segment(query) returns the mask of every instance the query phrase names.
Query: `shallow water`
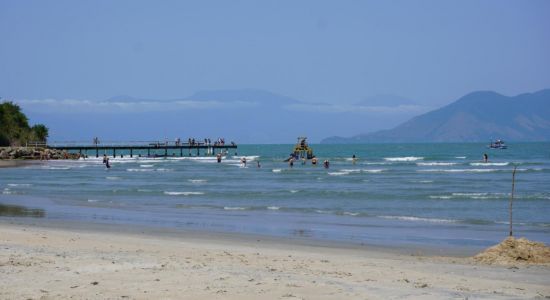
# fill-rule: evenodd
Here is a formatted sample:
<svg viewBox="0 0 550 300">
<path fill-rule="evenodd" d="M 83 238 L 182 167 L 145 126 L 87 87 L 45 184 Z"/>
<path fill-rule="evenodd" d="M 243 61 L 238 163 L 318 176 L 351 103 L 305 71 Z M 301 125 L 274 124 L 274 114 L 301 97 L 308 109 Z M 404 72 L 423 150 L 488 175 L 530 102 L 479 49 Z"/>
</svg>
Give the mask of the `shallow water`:
<svg viewBox="0 0 550 300">
<path fill-rule="evenodd" d="M 320 161 L 330 160 L 330 169 L 296 162 L 292 169 L 284 161 L 293 145 L 239 145 L 238 156 L 227 154 L 219 165 L 213 157 L 186 157 L 152 158 L 138 157 L 110 158 L 112 168 L 106 169 L 99 157 L 76 161 L 51 161 L 41 165 L 31 165 L 19 168 L 0 169 L 0 204 L 17 205 L 44 210 L 46 219 L 82 221 L 114 224 L 139 225 L 225 232 L 251 233 L 264 235 L 385 245 L 409 245 L 433 247 L 463 247 L 480 248 L 498 242 L 508 234 L 508 210 L 511 188 L 512 168 L 517 166 L 514 206 L 514 234 L 550 243 L 550 143 L 510 144 L 508 150 L 489 150 L 482 144 L 403 144 L 353 145 L 312 145 Z M 489 155 L 489 163 L 480 162 L 484 152 Z M 242 156 L 247 156 L 247 166 L 239 163 Z M 353 153 L 359 158 L 355 164 L 350 160 Z"/>
</svg>

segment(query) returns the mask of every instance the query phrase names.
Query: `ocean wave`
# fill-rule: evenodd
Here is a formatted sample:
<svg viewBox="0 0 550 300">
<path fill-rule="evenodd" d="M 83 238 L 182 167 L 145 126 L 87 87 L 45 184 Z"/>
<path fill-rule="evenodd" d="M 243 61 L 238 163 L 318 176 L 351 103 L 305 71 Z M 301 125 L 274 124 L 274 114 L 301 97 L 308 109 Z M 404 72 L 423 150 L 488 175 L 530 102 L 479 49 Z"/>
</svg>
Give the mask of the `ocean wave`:
<svg viewBox="0 0 550 300">
<path fill-rule="evenodd" d="M 339 171 L 342 171 L 340 172 L 354 173 L 361 172 L 361 170 L 359 169 L 343 169 Z"/>
<path fill-rule="evenodd" d="M 457 163 L 451 162 L 418 162 L 420 163 L 415 163 L 419 166 L 448 166 L 457 165 Z"/>
<path fill-rule="evenodd" d="M 465 193 L 457 192 L 456 193 L 452 193 L 449 195 L 430 195 L 429 198 L 434 199 L 454 199 L 458 198 L 475 199 L 497 199 L 505 197 L 510 194 L 502 193 L 482 193 L 474 192 L 470 193 L 466 192 Z"/>
<path fill-rule="evenodd" d="M 453 196 L 443 195 L 430 195 L 429 198 L 432 199 L 451 199 L 452 197 Z"/>
<path fill-rule="evenodd" d="M 50 166 L 47 166 L 43 167 L 44 169 L 53 170 L 68 170 L 72 168 L 67 166 L 60 167 Z"/>
<path fill-rule="evenodd" d="M 2 192 L 2 194 L 7 195 L 13 195 L 18 193 L 8 188 L 4 188 Z"/>
<path fill-rule="evenodd" d="M 140 167 L 145 168 L 151 168 L 155 166 L 152 164 L 143 164 L 141 165 L 140 166 Z"/>
<path fill-rule="evenodd" d="M 266 208 L 269 210 L 278 210 L 281 208 L 277 206 L 270 206 Z"/>
<path fill-rule="evenodd" d="M 351 173 L 347 172 L 328 172 L 327 174 L 331 176 L 339 176 L 348 175 Z"/>
<path fill-rule="evenodd" d="M 295 193 L 299 192 L 299 190 L 289 190 L 290 193 Z"/>
<path fill-rule="evenodd" d="M 364 172 L 369 173 L 380 173 L 386 171 L 386 169 L 363 169 L 360 171 Z"/>
<path fill-rule="evenodd" d="M 407 156 L 409 157 L 388 157 L 383 159 L 387 161 L 398 162 L 408 162 L 422 160 L 425 158 L 423 157 Z"/>
<path fill-rule="evenodd" d="M 470 163 L 471 166 L 506 166 L 510 164 L 509 162 L 486 162 L 488 163 L 482 162 L 473 162 L 475 163 Z"/>
<path fill-rule="evenodd" d="M 238 160 L 240 161 L 243 157 L 246 158 L 247 161 L 252 161 L 257 159 L 261 156 L 255 155 L 251 155 L 253 156 L 232 156 L 232 159 Z"/>
<path fill-rule="evenodd" d="M 123 178 L 116 176 L 108 176 L 104 178 L 107 178 L 105 179 L 112 180 L 119 180 Z"/>
<path fill-rule="evenodd" d="M 282 172 L 282 169 L 272 169 L 273 174 L 274 173 L 278 173 Z"/>
<path fill-rule="evenodd" d="M 164 194 L 173 196 L 184 195 L 182 196 L 199 195 L 204 195 L 204 192 L 186 192 L 168 191 L 164 191 Z"/>
<path fill-rule="evenodd" d="M 11 183 L 7 184 L 7 186 L 14 187 L 29 187 L 33 185 L 28 183 L 13 184 L 15 183 Z"/>
<path fill-rule="evenodd" d="M 356 216 L 360 215 L 360 213 L 350 212 L 345 211 L 345 212 L 342 213 L 343 215 Z"/>
<path fill-rule="evenodd" d="M 459 159 L 466 159 L 466 156 L 457 156 L 454 158 Z"/>
<path fill-rule="evenodd" d="M 449 219 L 429 218 L 422 217 L 406 216 L 377 216 L 380 218 L 397 220 L 406 221 L 418 221 L 422 222 L 441 223 L 455 223 L 459 221 L 454 219 Z"/>
<path fill-rule="evenodd" d="M 207 180 L 203 179 L 189 179 L 188 181 L 195 184 L 202 184 L 207 182 Z"/>
<path fill-rule="evenodd" d="M 153 169 L 141 169 L 129 168 L 131 169 L 126 169 L 126 171 L 131 172 L 151 172 L 155 170 Z"/>
<path fill-rule="evenodd" d="M 459 173 L 463 172 L 466 173 L 470 172 L 472 173 L 476 173 L 493 172 L 500 171 L 496 169 L 426 169 L 424 170 L 419 170 L 416 172 L 437 172 L 442 173 L 440 172 Z"/>
<path fill-rule="evenodd" d="M 244 207 L 234 207 L 226 206 L 225 205 L 224 210 L 245 210 L 248 208 Z"/>
</svg>

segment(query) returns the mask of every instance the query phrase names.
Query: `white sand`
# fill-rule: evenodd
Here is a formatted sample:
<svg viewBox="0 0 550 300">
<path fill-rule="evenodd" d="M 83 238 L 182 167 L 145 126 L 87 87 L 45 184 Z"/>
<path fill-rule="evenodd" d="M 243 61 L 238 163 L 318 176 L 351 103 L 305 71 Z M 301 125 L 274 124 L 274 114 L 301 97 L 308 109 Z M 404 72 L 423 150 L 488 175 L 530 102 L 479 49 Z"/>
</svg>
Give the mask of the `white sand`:
<svg viewBox="0 0 550 300">
<path fill-rule="evenodd" d="M 245 241 L 234 238 L 199 237 L 182 234 L 178 237 L 86 231 L 43 228 L 27 225 L 0 224 L 0 299 L 257 299 L 449 299 L 482 298 L 491 299 L 550 298 L 550 266 L 510 267 L 475 265 L 472 259 L 410 256 L 360 249 L 339 249 L 328 247 L 304 246 L 288 243 Z"/>
</svg>

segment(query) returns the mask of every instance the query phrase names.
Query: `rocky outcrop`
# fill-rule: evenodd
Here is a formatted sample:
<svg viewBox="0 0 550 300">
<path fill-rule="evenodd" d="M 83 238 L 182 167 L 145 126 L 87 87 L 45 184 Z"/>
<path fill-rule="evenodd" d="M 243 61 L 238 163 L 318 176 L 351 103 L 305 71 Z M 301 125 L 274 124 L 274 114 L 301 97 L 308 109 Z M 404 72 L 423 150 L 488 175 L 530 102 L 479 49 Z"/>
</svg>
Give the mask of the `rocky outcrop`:
<svg viewBox="0 0 550 300">
<path fill-rule="evenodd" d="M 8 160 L 11 159 L 28 159 L 32 160 L 65 159 L 77 159 L 81 156 L 77 153 L 69 153 L 66 151 L 59 150 L 46 148 L 32 147 L 0 147 L 0 159 Z"/>
</svg>

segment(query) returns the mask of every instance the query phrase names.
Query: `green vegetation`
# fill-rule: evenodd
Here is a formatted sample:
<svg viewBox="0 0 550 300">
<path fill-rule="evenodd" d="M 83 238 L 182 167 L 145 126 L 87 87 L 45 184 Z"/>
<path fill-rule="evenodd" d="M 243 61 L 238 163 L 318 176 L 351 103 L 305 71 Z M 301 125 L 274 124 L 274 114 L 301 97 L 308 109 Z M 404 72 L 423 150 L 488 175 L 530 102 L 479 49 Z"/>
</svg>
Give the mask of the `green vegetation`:
<svg viewBox="0 0 550 300">
<path fill-rule="evenodd" d="M 46 142 L 48 135 L 48 128 L 42 124 L 37 124 L 31 127 L 29 126 L 28 119 L 21 111 L 20 107 L 12 102 L 4 102 L 0 104 L 0 146 L 19 146 L 31 141 Z"/>
</svg>

